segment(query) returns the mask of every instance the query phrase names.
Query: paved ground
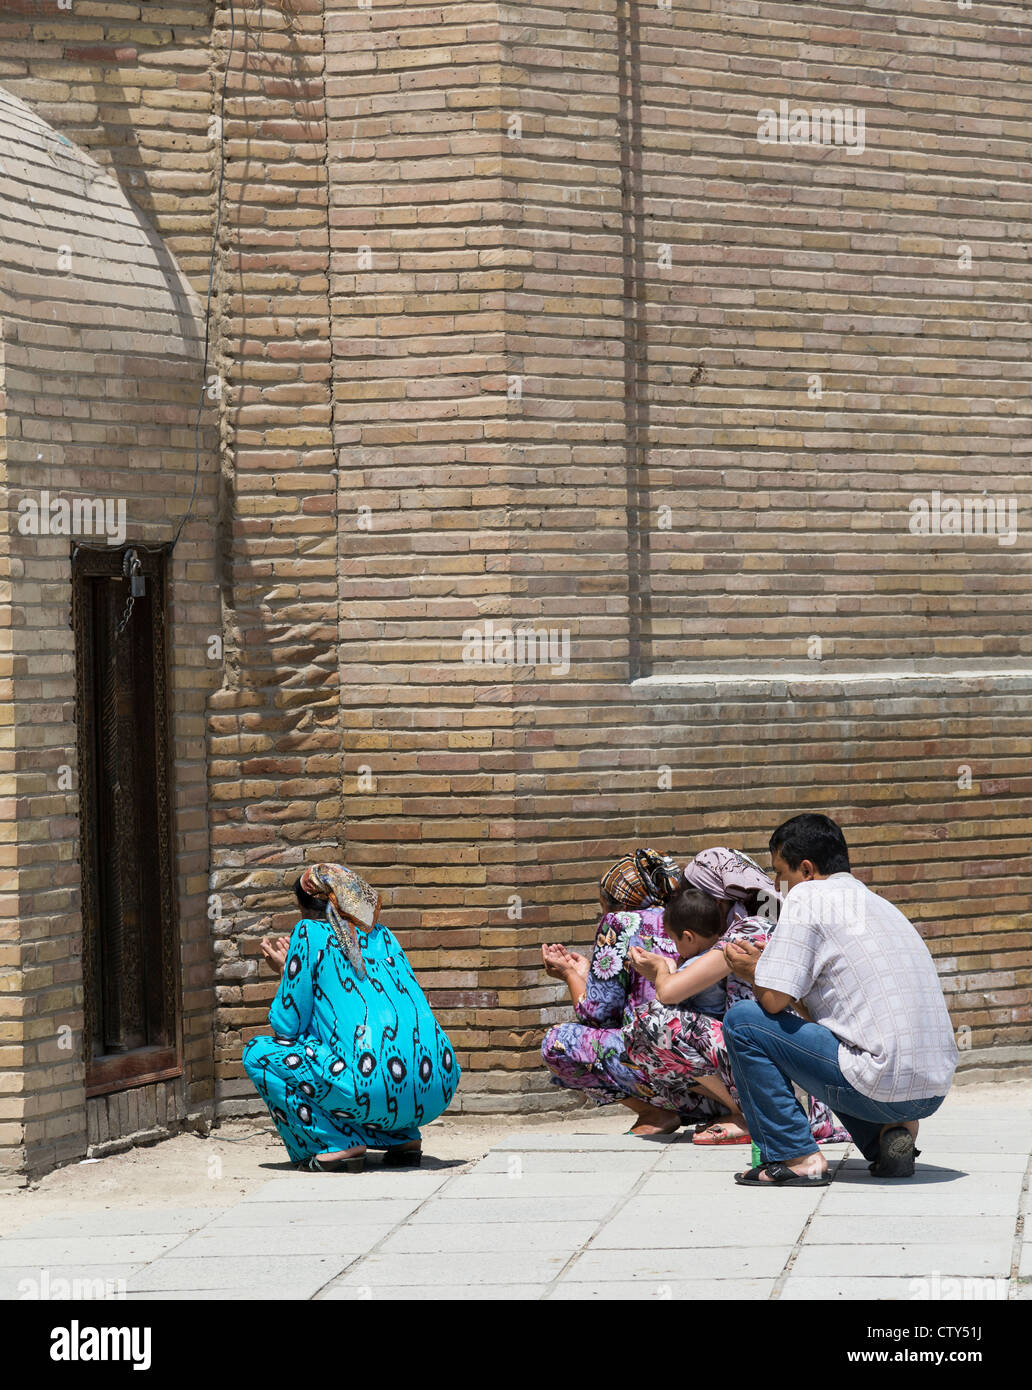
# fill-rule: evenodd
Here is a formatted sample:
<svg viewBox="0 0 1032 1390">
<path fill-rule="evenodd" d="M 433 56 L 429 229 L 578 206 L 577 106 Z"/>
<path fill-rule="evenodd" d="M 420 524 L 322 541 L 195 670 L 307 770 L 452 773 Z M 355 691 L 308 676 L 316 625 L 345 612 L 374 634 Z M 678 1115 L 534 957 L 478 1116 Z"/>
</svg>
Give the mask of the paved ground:
<svg viewBox="0 0 1032 1390">
<path fill-rule="evenodd" d="M 623 1112 L 590 1112 L 512 1127 L 454 1117 L 425 1131 L 427 1158 L 419 1171 L 368 1169 L 363 1175 L 305 1175 L 289 1171 L 272 1135 L 241 1125 L 52 1174 L 33 1191 L 3 1195 L 0 1212 L 0 1297 L 63 1296 L 61 1280 L 82 1281 L 74 1294 L 129 1298 L 470 1299 L 682 1298 L 789 1299 L 1032 1299 L 1032 1221 L 1027 1239 L 1032 1112 L 1028 1085 L 957 1089 L 939 1114 L 922 1124 L 918 1176 L 907 1182 L 874 1181 L 853 1149 L 828 1147 L 837 1174 L 830 1188 L 770 1192 L 738 1189 L 729 1175 L 747 1160 L 749 1149 L 700 1150 L 683 1134 L 654 1143 L 626 1137 Z"/>
</svg>

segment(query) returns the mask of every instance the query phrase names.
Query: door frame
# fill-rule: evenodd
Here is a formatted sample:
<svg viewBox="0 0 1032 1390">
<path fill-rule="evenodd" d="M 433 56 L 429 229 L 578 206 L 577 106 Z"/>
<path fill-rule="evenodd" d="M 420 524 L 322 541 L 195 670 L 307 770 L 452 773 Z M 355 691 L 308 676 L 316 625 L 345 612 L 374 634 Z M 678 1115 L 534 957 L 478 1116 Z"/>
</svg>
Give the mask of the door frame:
<svg viewBox="0 0 1032 1390">
<path fill-rule="evenodd" d="M 182 1001 L 174 823 L 174 768 L 171 756 L 171 714 L 167 630 L 167 575 L 170 546 L 151 548 L 127 542 L 119 548 L 72 545 L 72 626 L 74 634 L 82 928 L 82 972 L 84 995 L 83 1051 L 86 1099 L 180 1076 L 184 1073 Z M 85 694 L 94 689 L 95 672 L 91 606 L 81 602 L 86 579 L 122 577 L 125 552 L 136 550 L 150 593 L 153 627 L 150 651 L 154 685 L 154 731 L 159 917 L 161 925 L 162 997 L 170 1022 L 171 1041 L 163 1045 L 149 1045 L 94 1063 L 90 999 L 94 949 L 100 918 L 96 868 L 99 857 L 98 832 L 93 802 L 97 785 L 95 709 Z M 123 577 L 125 595 L 129 594 L 129 582 Z"/>
</svg>

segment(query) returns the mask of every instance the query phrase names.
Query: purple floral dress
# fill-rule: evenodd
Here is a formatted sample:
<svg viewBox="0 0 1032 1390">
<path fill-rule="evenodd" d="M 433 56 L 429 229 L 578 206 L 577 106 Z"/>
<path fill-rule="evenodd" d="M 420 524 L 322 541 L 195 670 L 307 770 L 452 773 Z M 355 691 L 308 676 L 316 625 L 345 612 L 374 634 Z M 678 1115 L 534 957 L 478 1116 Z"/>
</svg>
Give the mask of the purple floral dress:
<svg viewBox="0 0 1032 1390">
<path fill-rule="evenodd" d="M 678 949 L 662 928 L 662 907 L 635 911 L 618 911 L 603 916 L 598 926 L 584 994 L 574 1009 L 576 1021 L 559 1024 L 549 1030 L 542 1043 L 542 1058 L 552 1073 L 553 1084 L 583 1090 L 592 1101 L 603 1106 L 630 1096 L 663 1106 L 649 1079 L 627 1060 L 623 1028 L 636 1012 L 656 1002 L 654 985 L 628 965 L 627 956 L 631 944 L 676 960 Z M 720 1105 L 710 1097 L 685 1092 L 675 1107 L 685 1119 L 709 1119 L 720 1113 Z M 720 987 L 706 991 L 692 1002 L 701 1009 L 723 1013 L 726 992 Z"/>
</svg>

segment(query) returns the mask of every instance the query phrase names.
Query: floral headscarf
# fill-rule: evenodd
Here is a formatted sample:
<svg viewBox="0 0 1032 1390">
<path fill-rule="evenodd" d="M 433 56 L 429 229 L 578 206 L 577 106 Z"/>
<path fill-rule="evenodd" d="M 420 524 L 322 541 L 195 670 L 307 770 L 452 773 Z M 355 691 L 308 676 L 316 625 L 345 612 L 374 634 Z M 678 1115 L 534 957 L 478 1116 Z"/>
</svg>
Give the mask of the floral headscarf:
<svg viewBox="0 0 1032 1390">
<path fill-rule="evenodd" d="M 719 900 L 741 902 L 751 891 L 758 891 L 779 902 L 781 898 L 771 877 L 744 853 L 725 847 L 716 847 L 702 851 L 684 868 L 684 879 L 693 886 Z"/>
<path fill-rule="evenodd" d="M 300 884 L 303 891 L 313 897 L 327 902 L 329 919 L 337 939 L 359 978 L 364 980 L 366 971 L 356 938 L 349 924 L 354 923 L 369 930 L 375 925 L 381 906 L 381 896 L 366 882 L 345 866 L 322 863 L 307 867 L 301 875 Z"/>
</svg>

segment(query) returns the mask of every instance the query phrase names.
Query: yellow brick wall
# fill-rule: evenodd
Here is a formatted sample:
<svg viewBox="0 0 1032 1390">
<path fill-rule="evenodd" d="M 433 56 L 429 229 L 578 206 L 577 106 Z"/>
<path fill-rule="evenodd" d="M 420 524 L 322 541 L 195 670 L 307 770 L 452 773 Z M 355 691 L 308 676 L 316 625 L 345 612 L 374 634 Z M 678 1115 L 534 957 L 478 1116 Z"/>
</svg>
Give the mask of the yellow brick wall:
<svg viewBox="0 0 1032 1390">
<path fill-rule="evenodd" d="M 1029 41 L 1008 6 L 749 4 L 744 0 L 417 5 L 297 0 L 238 7 L 226 109 L 224 210 L 215 282 L 214 357 L 223 376 L 216 597 L 227 650 L 208 718 L 211 889 L 218 894 L 216 1062 L 224 1112 L 253 1107 L 239 1049 L 262 1026 L 271 984 L 257 968 L 259 935 L 291 924 L 283 886 L 306 858 L 343 856 L 375 881 L 467 1069 L 458 1103 L 475 1109 L 554 1104 L 536 1051 L 541 1031 L 565 1011 L 538 964 L 541 940 L 588 940 L 600 868 L 631 844 L 652 840 L 681 855 L 728 839 L 757 854 L 785 814 L 821 808 L 843 821 L 860 874 L 917 920 L 937 956 L 966 1043 L 1027 1046 L 1032 1015 L 1024 847 L 1029 811 L 1027 539 L 915 538 L 906 530 L 908 500 L 932 491 L 1027 496 L 1028 159 Z M 115 172 L 199 292 L 205 291 L 219 148 L 211 123 L 229 38 L 227 6 L 75 2 L 73 14 L 29 3 L 5 9 L 0 81 Z M 797 106 L 862 106 L 868 119 L 865 153 L 759 145 L 756 112 L 784 97 Z M 464 629 L 513 619 L 570 635 L 570 673 L 463 663 Z M 945 670 L 904 680 L 887 662 L 940 662 Z"/>
</svg>

